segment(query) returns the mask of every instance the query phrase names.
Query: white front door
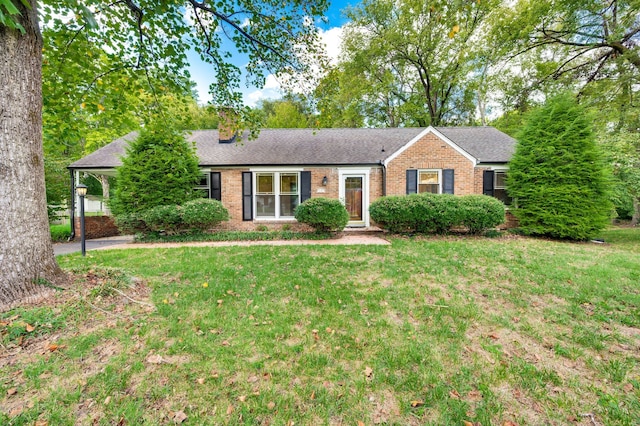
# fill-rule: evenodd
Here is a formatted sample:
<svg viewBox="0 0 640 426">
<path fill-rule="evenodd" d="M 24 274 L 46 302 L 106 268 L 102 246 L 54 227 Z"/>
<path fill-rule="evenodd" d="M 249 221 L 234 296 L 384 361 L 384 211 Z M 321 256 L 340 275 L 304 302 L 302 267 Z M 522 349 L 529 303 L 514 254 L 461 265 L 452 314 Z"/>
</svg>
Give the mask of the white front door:
<svg viewBox="0 0 640 426">
<path fill-rule="evenodd" d="M 368 210 L 369 174 L 368 171 L 353 171 L 345 170 L 340 172 L 340 198 L 349 214 L 349 221 L 347 226 L 354 227 L 360 226 L 365 227 L 369 225 Z"/>
</svg>

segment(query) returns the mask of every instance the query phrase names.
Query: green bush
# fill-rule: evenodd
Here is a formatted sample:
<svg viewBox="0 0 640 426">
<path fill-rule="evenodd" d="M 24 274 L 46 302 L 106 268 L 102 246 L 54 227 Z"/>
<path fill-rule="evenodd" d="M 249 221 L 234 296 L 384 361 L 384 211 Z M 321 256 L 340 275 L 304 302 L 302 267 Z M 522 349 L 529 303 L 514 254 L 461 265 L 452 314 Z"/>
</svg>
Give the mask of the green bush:
<svg viewBox="0 0 640 426">
<path fill-rule="evenodd" d="M 518 138 L 515 154 L 511 160 L 507 183 L 507 189 L 514 202 L 513 212 L 523 232 L 530 235 L 539 235 L 562 239 L 585 240 L 592 237 L 609 224 L 612 210 L 607 191 L 609 184 L 607 172 L 592 129 L 592 120 L 572 96 L 562 96 L 552 100 L 544 107 L 531 113 L 526 124 Z"/>
<path fill-rule="evenodd" d="M 139 233 L 144 234 L 161 232 L 165 234 L 175 234 L 197 229 L 201 231 L 209 229 L 229 218 L 228 211 L 218 200 L 198 199 L 187 202 L 183 206 L 173 205 L 157 206 L 141 212 L 119 215 L 115 217 L 115 222 L 121 232 L 134 234 Z"/>
<path fill-rule="evenodd" d="M 505 222 L 505 209 L 503 203 L 492 197 L 481 195 L 457 196 L 449 194 L 412 194 L 404 196 L 389 196 L 380 198 L 372 203 L 369 210 L 372 218 L 378 225 L 394 233 L 409 232 L 445 234 L 454 226 L 466 226 L 470 233 L 477 234 Z"/>
<path fill-rule="evenodd" d="M 114 222 L 120 233 L 125 234 L 132 234 L 148 232 L 149 231 L 141 217 L 141 213 L 129 213 L 127 214 L 121 214 L 114 217 Z"/>
<path fill-rule="evenodd" d="M 141 130 L 138 138 L 131 142 L 122 161 L 122 166 L 117 168 L 117 176 L 113 196 L 108 203 L 114 216 L 145 211 L 157 206 L 168 205 L 180 205 L 199 196 L 194 189 L 202 176 L 198 166 L 198 159 L 193 146 L 187 142 L 182 134 L 164 125 L 152 124 Z"/>
<path fill-rule="evenodd" d="M 412 194 L 404 196 L 389 196 L 380 198 L 372 203 L 369 210 L 372 218 L 378 225 L 393 232 L 446 233 L 451 227 L 456 225 L 460 222 L 459 215 L 457 197 L 450 194 Z"/>
<path fill-rule="evenodd" d="M 70 225 L 68 224 L 63 224 L 61 225 L 50 225 L 50 229 L 51 239 L 54 242 L 62 242 L 66 241 L 70 238 L 71 234 Z"/>
<path fill-rule="evenodd" d="M 493 197 L 482 195 L 467 195 L 459 197 L 458 201 L 459 205 L 460 224 L 466 227 L 469 233 L 474 234 L 480 234 L 489 229 L 494 228 L 505 222 L 505 206 L 501 201 Z"/>
<path fill-rule="evenodd" d="M 304 223 L 309 225 L 319 232 L 341 231 L 346 226 L 349 220 L 349 214 L 339 200 L 323 198 L 310 198 L 298 206 L 295 211 L 295 217 L 298 222 Z"/>
<path fill-rule="evenodd" d="M 188 202 L 183 205 L 182 214 L 182 223 L 188 228 L 202 230 L 209 229 L 230 218 L 227 210 L 220 201 L 212 199 L 197 199 Z"/>
<path fill-rule="evenodd" d="M 148 229 L 153 232 L 163 231 L 168 233 L 172 233 L 180 229 L 183 221 L 181 207 L 177 205 L 165 205 L 161 206 L 157 206 L 140 213 L 140 218 L 145 224 Z"/>
</svg>

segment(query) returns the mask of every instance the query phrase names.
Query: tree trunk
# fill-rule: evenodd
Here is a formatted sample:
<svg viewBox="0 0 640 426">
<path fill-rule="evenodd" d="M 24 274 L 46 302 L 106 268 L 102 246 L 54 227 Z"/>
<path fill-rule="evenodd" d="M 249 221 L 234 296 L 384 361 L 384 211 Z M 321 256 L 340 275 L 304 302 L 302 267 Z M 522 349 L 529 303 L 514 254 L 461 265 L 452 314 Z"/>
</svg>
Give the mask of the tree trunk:
<svg viewBox="0 0 640 426">
<path fill-rule="evenodd" d="M 108 208 L 109 193 L 110 191 L 108 176 L 104 175 L 99 175 L 99 178 L 102 186 L 103 204 L 103 213 L 107 215 L 111 214 L 109 209 Z"/>
<path fill-rule="evenodd" d="M 637 226 L 640 220 L 640 198 L 634 196 L 633 201 L 633 213 L 631 221 L 631 225 L 633 226 Z"/>
<path fill-rule="evenodd" d="M 20 8 L 21 16 L 15 16 L 27 32 L 23 35 L 18 31 L 0 25 L 0 136 L 0 311 L 20 304 L 38 300 L 50 294 L 51 288 L 41 284 L 61 284 L 65 278 L 54 258 L 47 217 L 42 138 L 42 88 L 41 71 L 42 39 L 38 25 L 35 0 L 30 0 L 31 6 L 30 11 L 19 2 L 12 2 Z"/>
</svg>

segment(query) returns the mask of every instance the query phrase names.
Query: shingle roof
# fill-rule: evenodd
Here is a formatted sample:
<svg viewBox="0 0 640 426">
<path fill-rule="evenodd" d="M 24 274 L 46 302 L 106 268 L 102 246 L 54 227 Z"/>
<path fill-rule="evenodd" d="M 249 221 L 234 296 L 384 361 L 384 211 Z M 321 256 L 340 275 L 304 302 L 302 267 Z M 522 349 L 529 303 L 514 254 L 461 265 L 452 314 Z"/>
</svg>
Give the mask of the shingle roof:
<svg viewBox="0 0 640 426">
<path fill-rule="evenodd" d="M 436 129 L 462 149 L 474 157 L 480 162 L 487 163 L 505 163 L 509 161 L 515 151 L 515 139 L 500 131 L 492 127 L 437 127 Z"/>
<path fill-rule="evenodd" d="M 201 166 L 335 165 L 377 164 L 386 159 L 403 146 L 427 129 L 423 128 L 347 129 L 268 129 L 261 130 L 257 139 L 249 141 L 245 138 L 240 143 L 222 144 L 218 143 L 218 130 L 202 130 L 194 131 L 187 135 L 187 140 L 195 142 Z M 439 127 L 437 130 L 465 151 L 482 162 L 507 162 L 513 153 L 515 140 L 491 127 L 477 127 L 449 128 Z M 68 166 L 73 169 L 108 169 L 121 165 L 121 158 L 125 153 L 125 146 L 137 136 L 137 132 L 132 132 Z"/>
</svg>

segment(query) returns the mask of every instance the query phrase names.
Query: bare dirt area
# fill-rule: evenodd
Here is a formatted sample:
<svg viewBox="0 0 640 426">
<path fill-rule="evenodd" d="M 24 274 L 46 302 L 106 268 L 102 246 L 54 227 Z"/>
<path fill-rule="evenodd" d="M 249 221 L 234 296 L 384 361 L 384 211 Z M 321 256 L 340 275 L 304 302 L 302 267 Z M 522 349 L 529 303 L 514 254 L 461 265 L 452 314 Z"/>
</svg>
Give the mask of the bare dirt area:
<svg viewBox="0 0 640 426">
<path fill-rule="evenodd" d="M 12 316 L 0 320 L 0 331 L 3 343 L 0 349 L 0 386 L 5 392 L 0 398 L 0 412 L 14 418 L 47 398 L 53 389 L 73 390 L 86 386 L 89 379 L 99 374 L 110 359 L 137 348 L 134 342 L 130 348 L 124 348 L 120 340 L 113 338 L 104 338 L 110 329 L 115 329 L 146 315 L 156 308 L 149 302 L 150 290 L 142 280 L 133 280 L 125 284 L 115 271 L 91 271 L 69 274 L 68 288 L 55 290 L 46 298 L 40 298 L 12 312 Z M 65 342 L 75 339 L 81 339 L 86 336 L 98 336 L 89 349 L 77 356 L 70 351 Z M 88 411 L 96 411 L 95 402 L 86 400 L 76 404 L 78 420 L 86 419 Z M 56 357 L 60 359 L 55 371 L 44 367 L 51 359 Z M 28 380 L 30 385 L 24 386 Z"/>
</svg>

